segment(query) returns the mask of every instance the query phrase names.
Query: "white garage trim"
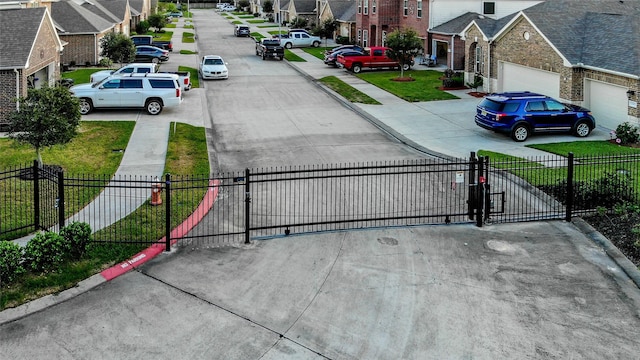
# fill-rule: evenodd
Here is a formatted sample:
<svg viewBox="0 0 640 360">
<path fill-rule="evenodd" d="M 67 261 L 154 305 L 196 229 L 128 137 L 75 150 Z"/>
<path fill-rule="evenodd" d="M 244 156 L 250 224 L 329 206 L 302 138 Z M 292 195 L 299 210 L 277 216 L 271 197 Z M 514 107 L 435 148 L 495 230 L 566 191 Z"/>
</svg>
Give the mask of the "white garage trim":
<svg viewBox="0 0 640 360">
<path fill-rule="evenodd" d="M 560 91 L 560 74 L 515 64 L 501 61 L 498 64 L 498 92 L 513 91 L 527 91 L 536 92 L 559 99 Z"/>
<path fill-rule="evenodd" d="M 628 120 L 628 105 L 627 88 L 589 79 L 585 79 L 585 95 L 584 93 L 585 106 L 591 110 L 598 126 L 601 126 L 614 131 L 618 125 Z"/>
</svg>

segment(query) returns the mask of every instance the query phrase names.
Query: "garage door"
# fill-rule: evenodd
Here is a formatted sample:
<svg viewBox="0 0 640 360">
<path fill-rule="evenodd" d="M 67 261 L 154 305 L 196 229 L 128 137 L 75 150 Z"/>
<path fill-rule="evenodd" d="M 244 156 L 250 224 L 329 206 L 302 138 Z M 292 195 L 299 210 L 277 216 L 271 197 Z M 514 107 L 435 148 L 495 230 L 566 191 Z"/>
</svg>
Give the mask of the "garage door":
<svg viewBox="0 0 640 360">
<path fill-rule="evenodd" d="M 529 91 L 539 93 L 559 99 L 560 89 L 560 78 L 559 74 L 523 66 L 506 62 L 500 62 L 499 65 L 501 69 L 499 81 L 499 91 Z"/>
<path fill-rule="evenodd" d="M 598 126 L 602 126 L 611 130 L 615 130 L 618 125 L 628 120 L 627 112 L 628 100 L 626 92 L 626 88 L 592 80 L 585 80 L 585 106 L 591 110 Z"/>
</svg>

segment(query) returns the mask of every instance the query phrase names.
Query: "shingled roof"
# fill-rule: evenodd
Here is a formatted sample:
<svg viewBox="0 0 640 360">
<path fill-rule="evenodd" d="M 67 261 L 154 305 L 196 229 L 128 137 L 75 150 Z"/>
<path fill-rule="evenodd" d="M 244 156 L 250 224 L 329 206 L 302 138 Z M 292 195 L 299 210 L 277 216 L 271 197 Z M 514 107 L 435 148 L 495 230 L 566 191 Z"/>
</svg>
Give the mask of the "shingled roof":
<svg viewBox="0 0 640 360">
<path fill-rule="evenodd" d="M 45 14 L 46 8 L 43 7 L 39 8 L 33 8 L 9 10 L 0 10 L 0 34 L 2 34 L 2 41 L 0 41 L 0 69 L 23 68 L 28 67 L 28 60 L 38 33 L 45 18 Z"/>
<path fill-rule="evenodd" d="M 563 0 L 542 3 L 527 9 L 522 12 L 558 50 L 573 65 L 583 64 L 588 66 L 610 70 L 631 75 L 640 76 L 640 0 Z"/>
<path fill-rule="evenodd" d="M 316 1 L 314 0 L 292 0 L 294 4 L 297 13 L 305 14 L 307 13 L 311 13 L 315 12 L 316 5 Z"/>
<path fill-rule="evenodd" d="M 355 0 L 346 0 L 342 1 L 338 0 L 329 0 L 328 4 L 334 17 L 334 19 L 347 22 L 356 22 L 356 14 L 357 6 Z"/>
<path fill-rule="evenodd" d="M 460 34 L 472 23 L 476 25 L 487 39 L 495 40 L 510 29 L 509 25 L 522 16 L 532 23 L 559 53 L 573 66 L 586 66 L 640 77 L 640 0 L 555 0 L 541 3 L 521 11 L 496 20 L 474 13 L 466 13 L 434 28 L 430 32 L 450 35 Z"/>
<path fill-rule="evenodd" d="M 93 12 L 86 8 L 79 5 L 72 1 L 60 1 L 51 3 L 52 13 L 52 17 L 61 34 L 90 34 L 101 33 L 113 27 L 114 23 Z"/>
</svg>

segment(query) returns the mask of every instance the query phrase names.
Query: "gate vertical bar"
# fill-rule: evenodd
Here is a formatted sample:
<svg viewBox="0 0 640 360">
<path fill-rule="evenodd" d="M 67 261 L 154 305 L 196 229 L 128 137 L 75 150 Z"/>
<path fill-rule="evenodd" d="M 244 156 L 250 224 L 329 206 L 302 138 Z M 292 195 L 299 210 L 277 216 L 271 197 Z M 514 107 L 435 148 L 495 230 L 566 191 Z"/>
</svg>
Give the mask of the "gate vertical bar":
<svg viewBox="0 0 640 360">
<path fill-rule="evenodd" d="M 567 196 L 566 207 L 565 221 L 569 222 L 571 221 L 573 204 L 574 202 L 574 185 L 573 187 L 574 181 L 573 179 L 574 175 L 574 154 L 570 151 L 568 155 L 567 180 L 567 187 L 566 192 Z"/>
<path fill-rule="evenodd" d="M 476 172 L 476 161 L 477 161 L 475 152 L 471 152 L 469 162 L 469 179 L 470 183 L 468 189 L 468 198 L 467 202 L 468 206 L 468 215 L 470 220 L 474 220 L 474 208 L 473 208 L 476 204 L 475 198 L 475 194 L 476 188 L 475 190 Z"/>
<path fill-rule="evenodd" d="M 491 209 L 491 194 L 490 189 L 491 187 L 489 179 L 489 167 L 490 157 L 485 155 L 484 160 L 484 177 L 485 181 L 483 185 L 484 193 L 484 221 L 488 221 L 490 217 Z"/>
<path fill-rule="evenodd" d="M 170 251 L 171 241 L 171 181 L 170 174 L 165 174 L 165 194 L 166 192 L 165 200 L 166 204 L 165 209 L 165 251 L 168 252 Z"/>
<path fill-rule="evenodd" d="M 481 155 L 478 159 L 478 178 L 476 182 L 476 212 L 477 210 L 476 217 L 476 227 L 482 227 L 483 219 L 483 202 L 484 198 L 483 193 L 484 187 L 484 183 L 486 179 L 484 179 L 484 159 Z"/>
<path fill-rule="evenodd" d="M 59 171 L 57 174 L 58 199 L 57 203 L 58 211 L 58 216 L 59 230 L 62 230 L 65 226 L 65 206 L 64 183 L 64 175 L 63 171 Z"/>
<path fill-rule="evenodd" d="M 40 230 L 40 200 L 39 177 L 39 164 L 37 160 L 34 160 L 32 171 L 33 178 L 34 184 L 34 230 L 36 231 Z"/>
<path fill-rule="evenodd" d="M 245 244 L 250 244 L 250 204 L 251 200 L 250 183 L 250 171 L 247 167 L 245 170 L 245 210 L 244 218 L 245 224 Z"/>
</svg>

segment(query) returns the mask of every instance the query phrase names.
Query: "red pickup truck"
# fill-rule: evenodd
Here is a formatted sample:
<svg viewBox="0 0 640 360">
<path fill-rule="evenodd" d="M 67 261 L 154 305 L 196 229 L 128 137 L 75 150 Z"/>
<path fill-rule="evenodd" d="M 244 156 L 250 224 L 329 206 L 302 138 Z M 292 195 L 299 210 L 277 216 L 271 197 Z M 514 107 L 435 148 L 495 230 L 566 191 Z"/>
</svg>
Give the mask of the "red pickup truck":
<svg viewBox="0 0 640 360">
<path fill-rule="evenodd" d="M 386 47 L 367 47 L 361 55 L 353 55 L 345 56 L 340 54 L 337 58 L 337 65 L 355 73 L 360 73 L 363 68 L 398 68 L 399 64 L 398 61 L 392 59 L 387 56 L 387 53 L 390 49 Z M 409 62 L 411 63 L 404 63 L 404 71 L 409 70 L 414 61 Z"/>
</svg>

